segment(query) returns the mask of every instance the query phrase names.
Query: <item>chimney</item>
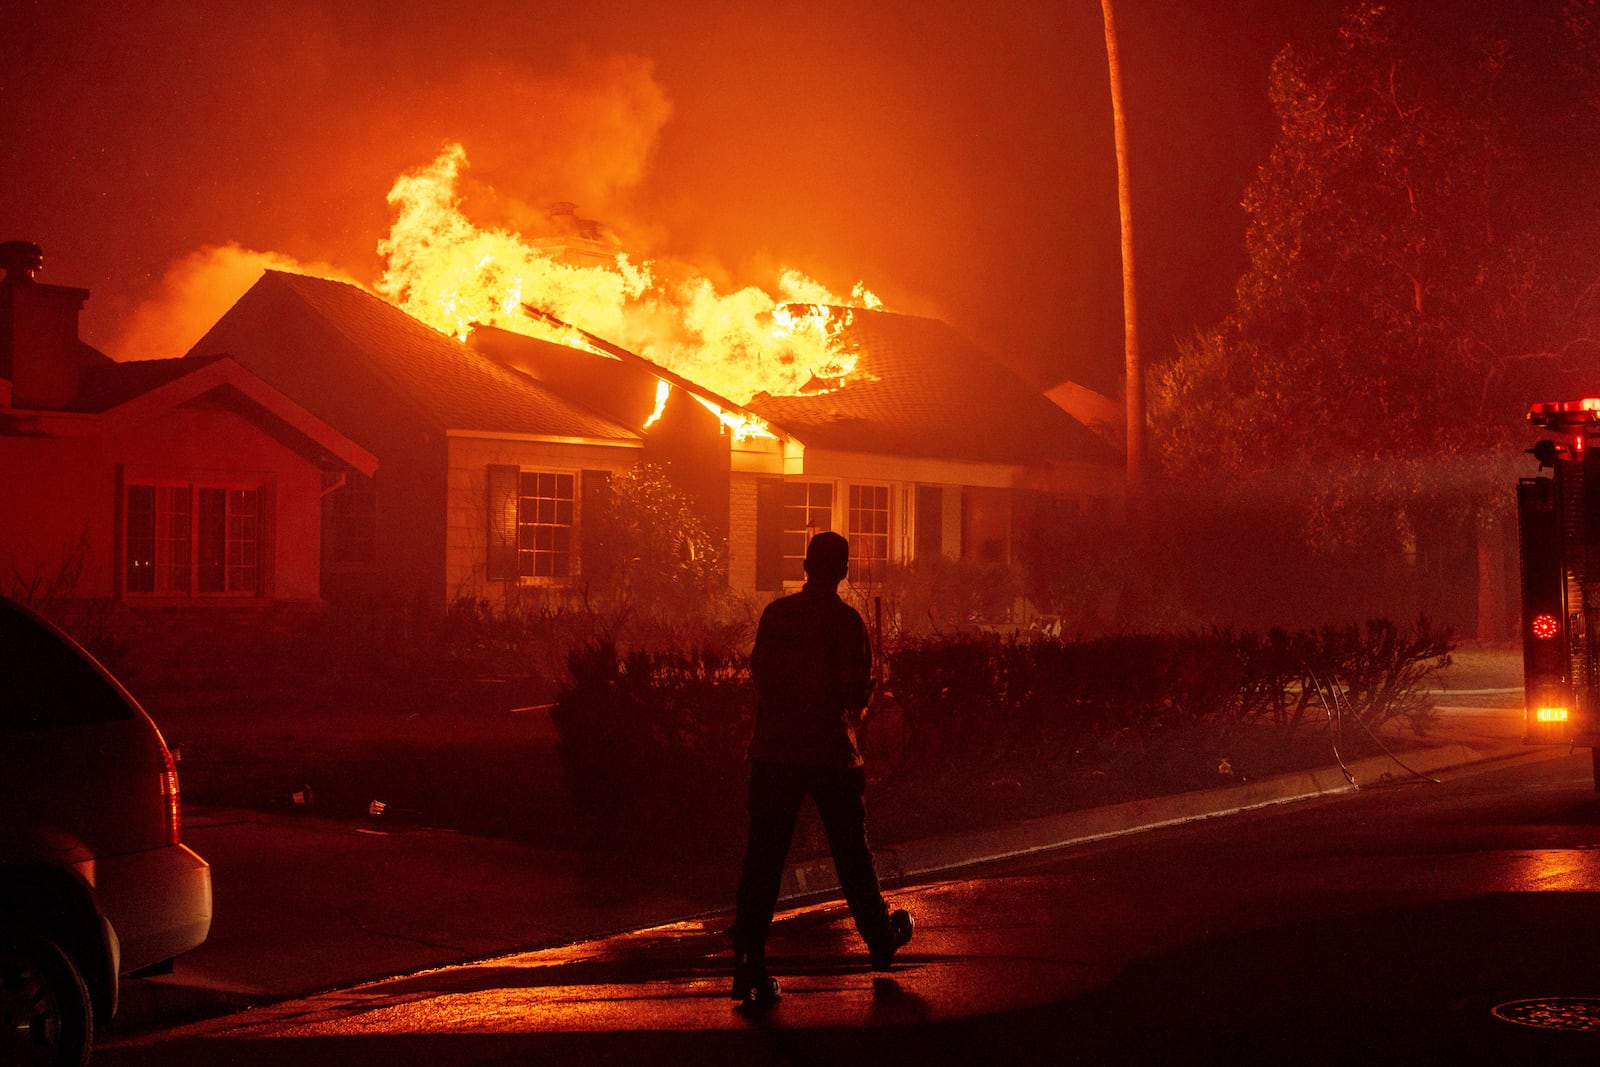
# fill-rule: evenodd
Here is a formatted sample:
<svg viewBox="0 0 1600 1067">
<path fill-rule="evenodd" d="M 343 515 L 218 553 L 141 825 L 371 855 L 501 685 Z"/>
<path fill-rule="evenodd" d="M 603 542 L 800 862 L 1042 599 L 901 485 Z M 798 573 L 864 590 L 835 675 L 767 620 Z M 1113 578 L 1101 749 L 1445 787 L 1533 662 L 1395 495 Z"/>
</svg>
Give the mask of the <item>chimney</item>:
<svg viewBox="0 0 1600 1067">
<path fill-rule="evenodd" d="M 5 270 L 0 282 L 0 378 L 9 382 L 13 408 L 56 409 L 69 408 L 78 396 L 81 359 L 78 329 L 79 313 L 89 294 L 88 290 L 43 284 L 35 280 L 44 258 L 38 245 L 22 241 L 0 242 L 0 269 Z"/>
</svg>

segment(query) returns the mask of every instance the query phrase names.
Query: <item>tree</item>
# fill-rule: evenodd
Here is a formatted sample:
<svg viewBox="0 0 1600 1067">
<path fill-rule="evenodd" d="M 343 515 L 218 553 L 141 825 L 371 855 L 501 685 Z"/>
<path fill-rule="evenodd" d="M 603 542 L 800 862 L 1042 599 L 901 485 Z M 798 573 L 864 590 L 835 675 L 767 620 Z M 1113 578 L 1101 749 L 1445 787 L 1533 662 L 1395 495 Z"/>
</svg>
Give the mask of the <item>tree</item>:
<svg viewBox="0 0 1600 1067">
<path fill-rule="evenodd" d="M 1306 542 L 1330 553 L 1385 548 L 1420 581 L 1419 529 L 1467 522 L 1478 536 L 1478 574 L 1446 575 L 1439 588 L 1477 585 L 1479 635 L 1495 636 L 1511 483 L 1524 466 L 1527 404 L 1595 392 L 1590 366 L 1599 336 L 1600 227 L 1592 207 L 1600 179 L 1595 0 L 1543 0 L 1530 5 L 1463 13 L 1459 6 L 1353 4 L 1325 48 L 1283 50 L 1273 63 L 1268 90 L 1279 121 L 1279 140 L 1246 191 L 1248 269 L 1239 280 L 1231 313 L 1186 341 L 1152 384 L 1155 447 L 1164 469 L 1187 485 L 1240 485 L 1275 510 L 1297 512 Z"/>
<path fill-rule="evenodd" d="M 592 596 L 607 607 L 664 621 L 704 616 L 722 582 L 718 551 L 689 497 L 672 482 L 663 468 L 642 463 L 610 479 L 600 501 L 585 511 L 583 566 L 584 577 Z"/>
<path fill-rule="evenodd" d="M 1152 384 L 1152 421 L 1162 465 L 1185 480 L 1259 479 L 1276 471 L 1294 486 L 1310 541 L 1334 545 L 1381 530 L 1402 542 L 1419 495 L 1447 486 L 1462 505 L 1483 508 L 1508 495 L 1504 461 L 1526 447 L 1525 410 L 1532 400 L 1558 399 L 1598 337 L 1594 285 L 1600 271 L 1593 193 L 1599 184 L 1593 2 L 1550 3 L 1533 12 L 1521 5 L 1491 14 L 1504 23 L 1473 22 L 1454 7 L 1433 17 L 1360 2 L 1345 12 L 1332 45 L 1313 52 L 1284 48 L 1272 66 L 1269 91 L 1280 125 L 1279 140 L 1246 192 L 1248 268 L 1238 282 L 1231 314 L 1186 341 Z"/>
</svg>

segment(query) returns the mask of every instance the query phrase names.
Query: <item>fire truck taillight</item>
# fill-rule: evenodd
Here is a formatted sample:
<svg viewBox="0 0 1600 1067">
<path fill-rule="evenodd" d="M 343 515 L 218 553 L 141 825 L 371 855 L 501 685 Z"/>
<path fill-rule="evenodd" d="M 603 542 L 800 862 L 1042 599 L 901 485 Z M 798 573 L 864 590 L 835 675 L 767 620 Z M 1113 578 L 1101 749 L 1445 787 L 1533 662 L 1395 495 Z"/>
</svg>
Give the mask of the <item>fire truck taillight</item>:
<svg viewBox="0 0 1600 1067">
<path fill-rule="evenodd" d="M 1521 563 L 1522 617 L 1525 707 L 1524 740 L 1530 743 L 1551 744 L 1566 743 L 1577 706 L 1572 684 L 1571 620 L 1567 614 L 1568 572 L 1562 550 L 1562 510 L 1556 479 L 1541 477 L 1520 481 L 1517 496 Z M 1572 459 L 1559 459 L 1560 464 L 1571 465 Z"/>
</svg>

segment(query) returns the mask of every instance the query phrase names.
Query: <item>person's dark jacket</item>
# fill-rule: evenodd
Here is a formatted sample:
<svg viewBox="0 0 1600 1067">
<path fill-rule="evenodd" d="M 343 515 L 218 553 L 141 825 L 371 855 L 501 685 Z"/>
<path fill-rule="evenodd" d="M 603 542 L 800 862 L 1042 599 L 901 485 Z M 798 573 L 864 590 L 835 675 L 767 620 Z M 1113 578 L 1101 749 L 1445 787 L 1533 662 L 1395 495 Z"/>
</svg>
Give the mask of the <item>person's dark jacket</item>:
<svg viewBox="0 0 1600 1067">
<path fill-rule="evenodd" d="M 757 715 L 749 755 L 750 760 L 798 765 L 851 768 L 862 765 L 856 733 L 873 688 L 869 639 L 860 614 L 840 599 L 834 589 L 809 583 L 801 591 L 770 603 L 761 616 L 750 663 L 758 695 Z"/>
</svg>

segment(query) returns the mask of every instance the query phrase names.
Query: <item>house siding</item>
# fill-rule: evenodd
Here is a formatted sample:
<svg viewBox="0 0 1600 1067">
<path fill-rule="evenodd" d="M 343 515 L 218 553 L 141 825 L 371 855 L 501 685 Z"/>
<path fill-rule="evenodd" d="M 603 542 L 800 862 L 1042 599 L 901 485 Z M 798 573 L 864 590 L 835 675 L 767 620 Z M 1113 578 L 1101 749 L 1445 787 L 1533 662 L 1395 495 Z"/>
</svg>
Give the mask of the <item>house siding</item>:
<svg viewBox="0 0 1600 1067">
<path fill-rule="evenodd" d="M 133 483 L 145 478 L 181 479 L 200 485 L 234 483 L 243 478 L 267 488 L 272 503 L 266 562 L 269 599 L 312 601 L 320 599 L 320 470 L 249 421 L 224 409 L 195 405 L 167 413 L 159 420 L 81 437 L 0 438 L 0 514 L 29 517 L 27 522 L 14 522 L 0 542 L 0 566 L 25 597 L 81 566 L 76 581 L 64 593 L 72 598 L 119 599 L 118 467 Z"/>
</svg>

